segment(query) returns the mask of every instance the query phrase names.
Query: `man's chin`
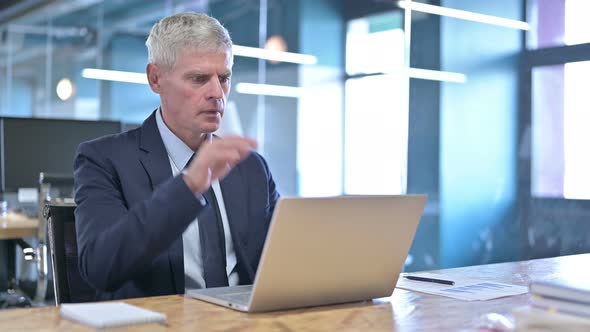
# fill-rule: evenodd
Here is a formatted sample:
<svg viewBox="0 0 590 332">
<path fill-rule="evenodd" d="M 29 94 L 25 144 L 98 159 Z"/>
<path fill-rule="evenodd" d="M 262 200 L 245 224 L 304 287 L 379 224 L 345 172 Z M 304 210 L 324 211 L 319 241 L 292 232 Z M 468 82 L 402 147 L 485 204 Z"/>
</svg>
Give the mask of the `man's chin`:
<svg viewBox="0 0 590 332">
<path fill-rule="evenodd" d="M 209 124 L 203 127 L 203 132 L 206 133 L 213 133 L 220 129 L 220 125 L 218 124 Z"/>
</svg>

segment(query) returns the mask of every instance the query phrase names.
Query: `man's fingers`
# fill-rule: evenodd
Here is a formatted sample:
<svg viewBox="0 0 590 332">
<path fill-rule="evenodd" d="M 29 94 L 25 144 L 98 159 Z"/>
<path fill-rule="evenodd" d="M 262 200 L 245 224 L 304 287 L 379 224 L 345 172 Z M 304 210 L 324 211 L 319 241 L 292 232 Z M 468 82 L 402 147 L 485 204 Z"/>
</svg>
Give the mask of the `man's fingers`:
<svg viewBox="0 0 590 332">
<path fill-rule="evenodd" d="M 204 142 L 196 156 L 196 158 L 189 167 L 186 174 L 194 183 L 193 187 L 204 188 L 209 186 L 211 181 L 223 179 L 236 165 L 248 157 L 257 146 L 255 141 L 248 138 L 236 136 L 231 136 Z"/>
<path fill-rule="evenodd" d="M 235 136 L 224 138 L 212 141 L 205 149 L 209 150 L 206 152 L 211 154 L 210 157 L 212 162 L 227 161 L 233 166 L 238 162 L 246 158 L 257 146 L 256 141 L 247 138 Z"/>
<path fill-rule="evenodd" d="M 238 149 L 242 154 L 248 154 L 252 150 L 257 149 L 257 142 L 249 138 L 237 136 L 229 136 L 220 139 L 214 140 L 210 143 L 212 147 L 225 149 L 224 148 Z"/>
<path fill-rule="evenodd" d="M 227 163 L 223 164 L 219 164 L 215 166 L 215 167 L 211 169 L 211 181 L 220 180 L 224 178 L 231 170 L 234 167 L 229 164 L 230 163 Z"/>
</svg>

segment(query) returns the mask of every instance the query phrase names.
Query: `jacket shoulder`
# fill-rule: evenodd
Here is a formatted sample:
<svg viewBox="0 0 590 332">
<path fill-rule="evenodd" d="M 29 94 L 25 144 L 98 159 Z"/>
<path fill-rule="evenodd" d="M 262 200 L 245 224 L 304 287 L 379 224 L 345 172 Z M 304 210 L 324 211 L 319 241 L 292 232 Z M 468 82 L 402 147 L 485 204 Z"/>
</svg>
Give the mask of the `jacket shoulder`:
<svg viewBox="0 0 590 332">
<path fill-rule="evenodd" d="M 131 148 L 137 149 L 140 133 L 140 128 L 136 128 L 125 132 L 104 136 L 87 141 L 81 143 L 78 148 L 78 153 L 81 153 L 93 151 L 99 152 L 106 155 L 119 151 L 127 151 Z"/>
<path fill-rule="evenodd" d="M 266 161 L 262 155 L 255 151 L 254 151 L 244 160 L 244 164 L 250 166 L 261 167 L 268 171 L 268 166 Z"/>
</svg>

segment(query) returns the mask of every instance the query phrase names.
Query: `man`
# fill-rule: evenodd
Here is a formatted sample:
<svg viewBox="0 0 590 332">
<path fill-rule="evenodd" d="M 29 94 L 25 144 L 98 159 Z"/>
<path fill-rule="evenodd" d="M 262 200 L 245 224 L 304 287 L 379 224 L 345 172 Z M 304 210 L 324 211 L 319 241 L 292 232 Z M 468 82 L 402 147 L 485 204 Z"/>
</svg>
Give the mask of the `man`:
<svg viewBox="0 0 590 332">
<path fill-rule="evenodd" d="M 279 196 L 267 164 L 261 156 L 251 150 L 257 146 L 254 141 L 241 137 L 212 137 L 211 133 L 218 129 L 230 89 L 230 81 L 233 62 L 232 43 L 227 30 L 216 20 L 203 14 L 186 13 L 169 16 L 154 25 L 146 43 L 150 59 L 146 70 L 150 88 L 160 96 L 161 106 L 148 117 L 140 128 L 80 144 L 74 164 L 75 178 L 76 222 L 80 273 L 97 291 L 97 299 L 101 300 L 183 293 L 185 289 L 252 283 L 275 204 Z"/>
</svg>

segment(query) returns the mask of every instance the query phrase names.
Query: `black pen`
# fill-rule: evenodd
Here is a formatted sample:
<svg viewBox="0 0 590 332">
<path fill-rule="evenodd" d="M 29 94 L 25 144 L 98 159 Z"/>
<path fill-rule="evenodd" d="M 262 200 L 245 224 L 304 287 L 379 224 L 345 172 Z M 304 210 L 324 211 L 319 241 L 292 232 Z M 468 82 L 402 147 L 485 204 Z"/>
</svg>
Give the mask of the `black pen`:
<svg viewBox="0 0 590 332">
<path fill-rule="evenodd" d="M 410 280 L 419 281 L 436 283 L 448 285 L 454 285 L 455 283 L 454 281 L 448 280 L 438 279 L 425 277 L 413 276 L 403 276 L 406 278 Z"/>
</svg>

